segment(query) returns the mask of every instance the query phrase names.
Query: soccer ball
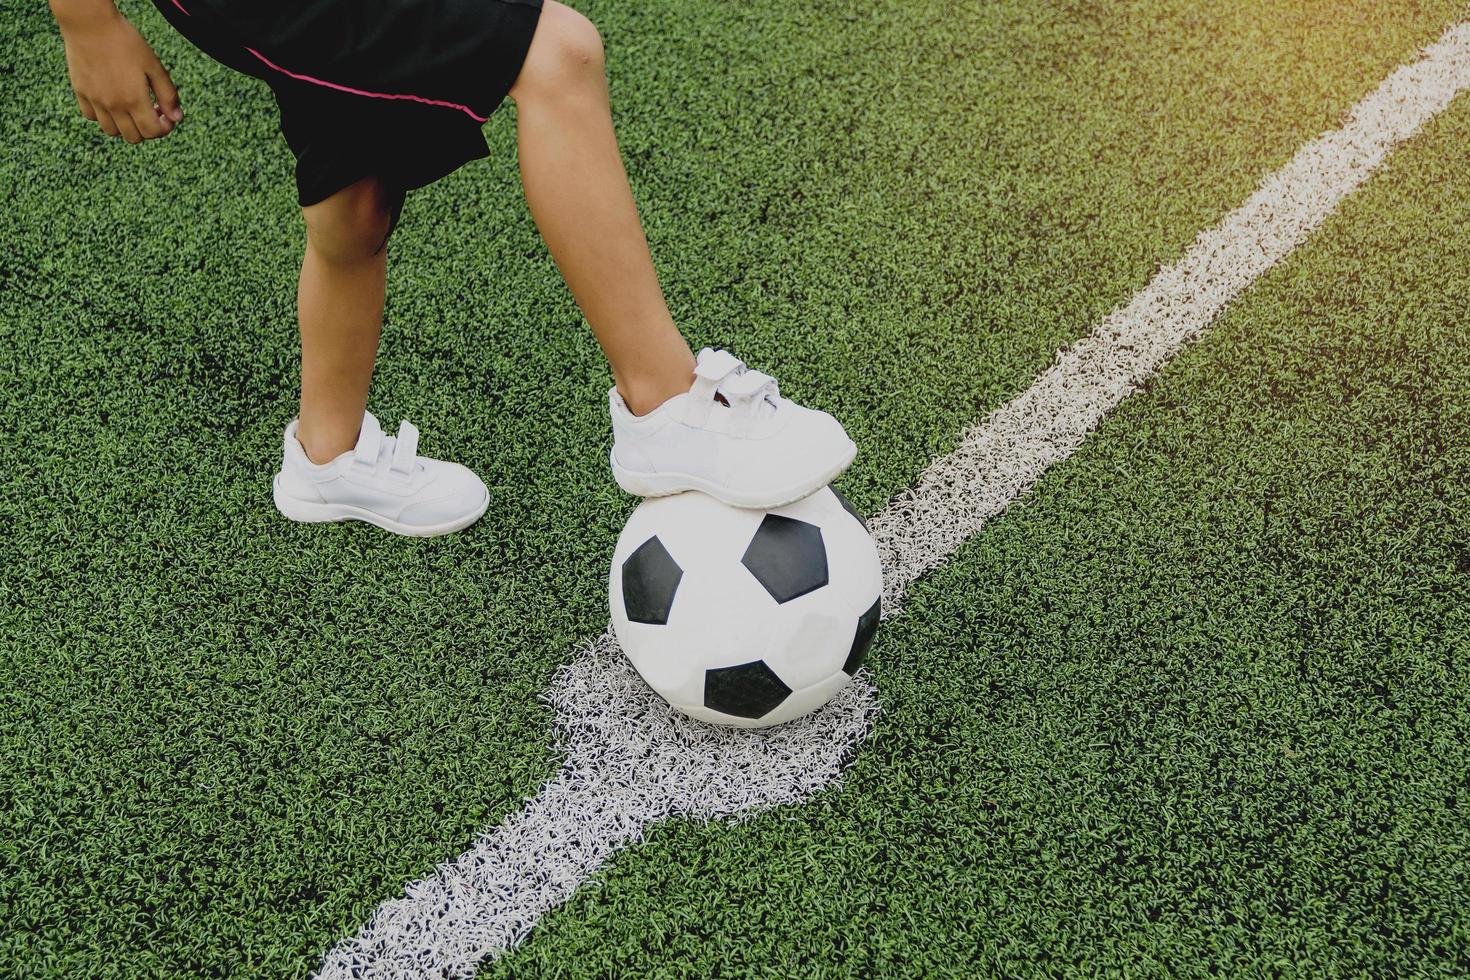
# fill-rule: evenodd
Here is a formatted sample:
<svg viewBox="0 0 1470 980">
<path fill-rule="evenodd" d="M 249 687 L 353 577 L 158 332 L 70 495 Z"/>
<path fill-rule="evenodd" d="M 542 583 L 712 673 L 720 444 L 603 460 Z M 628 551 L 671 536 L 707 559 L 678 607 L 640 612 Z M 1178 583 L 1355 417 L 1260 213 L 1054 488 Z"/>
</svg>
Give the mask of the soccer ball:
<svg viewBox="0 0 1470 980">
<path fill-rule="evenodd" d="M 879 622 L 882 580 L 877 549 L 860 516 L 838 492 L 826 487 L 805 499 L 768 511 L 734 508 L 696 491 L 645 500 L 631 515 L 615 547 L 610 576 L 610 613 L 619 643 L 643 679 L 675 709 L 700 720 L 747 728 L 764 727 L 795 719 L 822 706 L 844 687 L 862 664 Z"/>
</svg>

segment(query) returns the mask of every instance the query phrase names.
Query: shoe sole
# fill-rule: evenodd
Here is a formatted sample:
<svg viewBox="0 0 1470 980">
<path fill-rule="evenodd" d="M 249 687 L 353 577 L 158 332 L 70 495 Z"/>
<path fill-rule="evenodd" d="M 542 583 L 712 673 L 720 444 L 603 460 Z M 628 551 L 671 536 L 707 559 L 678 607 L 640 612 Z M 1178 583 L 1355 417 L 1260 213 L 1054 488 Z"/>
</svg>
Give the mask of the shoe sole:
<svg viewBox="0 0 1470 980">
<path fill-rule="evenodd" d="M 350 505 L 304 501 L 282 494 L 278 475 L 273 481 L 273 497 L 277 509 L 286 519 L 306 523 L 327 523 L 354 520 L 365 522 L 396 534 L 415 537 L 433 537 L 455 532 L 471 525 L 483 515 L 488 506 L 488 493 L 472 513 L 443 524 L 427 526 L 408 525 L 395 521 L 363 508 Z"/>
<path fill-rule="evenodd" d="M 773 509 L 802 499 L 828 485 L 850 465 L 856 454 L 856 445 L 850 441 L 841 461 L 816 477 L 768 495 L 750 495 L 732 494 L 719 486 L 696 476 L 680 473 L 646 473 L 627 469 L 617 462 L 614 454 L 610 452 L 609 459 L 616 482 L 627 493 L 642 497 L 662 497 L 692 490 L 700 491 L 728 505 L 746 509 Z"/>
</svg>

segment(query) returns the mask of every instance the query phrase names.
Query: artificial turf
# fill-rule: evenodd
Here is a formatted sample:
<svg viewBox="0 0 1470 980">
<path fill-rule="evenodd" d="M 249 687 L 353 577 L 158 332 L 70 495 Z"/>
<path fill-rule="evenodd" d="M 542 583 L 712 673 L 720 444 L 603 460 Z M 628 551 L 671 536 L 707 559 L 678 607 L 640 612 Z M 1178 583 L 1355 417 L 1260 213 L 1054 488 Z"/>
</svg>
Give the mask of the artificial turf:
<svg viewBox="0 0 1470 980">
<path fill-rule="evenodd" d="M 605 624 L 604 566 L 628 503 L 606 477 L 605 367 L 536 237 L 515 182 L 511 109 L 487 126 L 493 157 L 413 196 L 393 242 L 388 321 L 373 403 L 386 424 L 407 416 L 425 429 L 425 450 L 472 464 L 493 488 L 487 518 L 465 534 L 415 543 L 362 527 L 297 527 L 275 516 L 267 490 L 294 393 L 293 290 L 302 241 L 288 165 L 263 86 L 210 64 L 138 3 L 125 5 L 174 71 L 190 115 L 178 135 L 137 148 L 107 141 L 76 116 L 55 31 L 43 10 L 9 4 L 0 23 L 5 113 L 0 288 L 0 518 L 0 961 L 25 974 L 302 973 L 374 908 L 515 806 L 555 768 L 538 691 L 579 642 Z M 490 972 L 773 974 L 1029 970 L 1466 972 L 1466 554 L 1465 245 L 1456 238 L 1470 191 L 1462 169 L 1470 111 L 1459 105 L 1415 144 L 1073 459 L 914 592 L 869 658 L 886 712 L 840 792 L 739 825 L 670 824 L 629 852 Z M 606 35 L 616 113 L 633 179 L 675 312 L 693 343 L 729 344 L 806 401 L 838 411 L 864 450 L 842 489 L 870 512 L 1101 316 L 1462 10 L 1458 3 L 1114 4 L 730 3 L 587 3 Z"/>
<path fill-rule="evenodd" d="M 484 975 L 507 976 L 561 966 L 567 975 L 623 975 L 653 961 L 666 975 L 1116 975 L 1465 976 L 1470 970 L 1470 407 L 1470 285 L 1462 217 L 1470 206 L 1470 182 L 1460 165 L 1470 132 L 1470 104 L 1459 103 L 1306 246 L 1265 277 L 1204 341 L 1123 406 L 1081 451 L 908 595 L 905 614 L 888 622 L 871 655 L 885 712 L 840 792 L 739 825 L 669 824 L 545 922 L 525 947 Z"/>
</svg>

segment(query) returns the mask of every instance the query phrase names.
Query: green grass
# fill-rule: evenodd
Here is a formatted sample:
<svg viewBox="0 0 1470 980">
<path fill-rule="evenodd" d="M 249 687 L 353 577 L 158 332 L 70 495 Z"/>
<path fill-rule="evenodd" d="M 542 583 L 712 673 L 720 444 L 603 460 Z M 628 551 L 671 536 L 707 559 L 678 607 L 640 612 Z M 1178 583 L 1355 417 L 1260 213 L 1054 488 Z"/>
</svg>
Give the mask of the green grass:
<svg viewBox="0 0 1470 980">
<path fill-rule="evenodd" d="M 474 465 L 495 493 L 483 523 L 431 543 L 397 540 L 369 528 L 288 526 L 271 509 L 267 486 L 295 393 L 294 280 L 302 243 L 288 161 L 264 89 L 194 54 L 146 5 L 125 4 L 175 72 L 190 118 L 173 138 L 136 148 L 107 141 L 76 117 L 54 28 L 41 9 L 7 3 L 0 24 L 2 115 L 0 333 L 0 962 L 28 974 L 306 973 L 326 946 L 525 798 L 554 768 L 539 690 L 579 641 L 605 624 L 604 566 L 628 503 L 606 477 L 605 367 L 535 235 L 513 172 L 513 111 L 491 120 L 492 157 L 412 197 L 394 241 L 388 319 L 373 405 L 387 424 L 408 416 L 425 429 L 425 450 Z M 740 825 L 669 824 L 545 922 L 526 947 L 486 972 L 781 974 L 1087 969 L 1465 973 L 1466 891 L 1467 446 L 1463 149 L 1470 111 L 1458 105 L 1382 176 L 1036 493 L 919 586 L 871 658 L 886 712 L 841 792 Z M 971 421 L 1027 384 L 1055 350 L 1113 307 L 1461 10 L 1459 3 L 1117 4 L 735 4 L 587 4 L 605 33 L 623 147 L 676 315 L 694 343 L 730 344 L 802 399 L 839 412 L 864 450 L 842 488 L 868 512 L 906 484 Z"/>
</svg>

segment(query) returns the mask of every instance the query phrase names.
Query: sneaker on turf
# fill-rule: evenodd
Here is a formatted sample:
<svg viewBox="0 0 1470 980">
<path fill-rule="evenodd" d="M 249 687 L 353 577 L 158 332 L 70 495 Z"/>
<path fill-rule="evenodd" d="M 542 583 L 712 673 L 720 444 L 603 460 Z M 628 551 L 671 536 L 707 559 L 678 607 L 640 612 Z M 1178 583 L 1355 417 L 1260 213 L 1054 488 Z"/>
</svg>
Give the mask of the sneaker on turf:
<svg viewBox="0 0 1470 980">
<path fill-rule="evenodd" d="M 430 537 L 460 530 L 477 520 L 488 507 L 488 490 L 479 477 L 463 465 L 417 456 L 419 432 L 410 422 L 401 422 L 396 437 L 384 435 L 375 416 L 366 411 L 355 447 L 324 464 L 312 463 L 297 437 L 298 420 L 293 420 L 284 431 L 282 467 L 274 478 L 274 499 L 278 510 L 289 519 L 305 522 L 362 520 L 398 534 Z"/>
<path fill-rule="evenodd" d="M 614 386 L 608 395 L 615 441 L 609 457 L 616 481 L 626 491 L 637 496 L 658 496 L 697 489 L 735 507 L 771 508 L 798 500 L 828 484 L 852 462 L 857 449 L 840 424 L 828 413 L 808 409 L 780 396 L 776 380 L 752 369 L 726 351 L 703 349 L 698 356 L 694 382 L 688 392 L 675 396 L 645 416 L 633 416 Z"/>
</svg>

